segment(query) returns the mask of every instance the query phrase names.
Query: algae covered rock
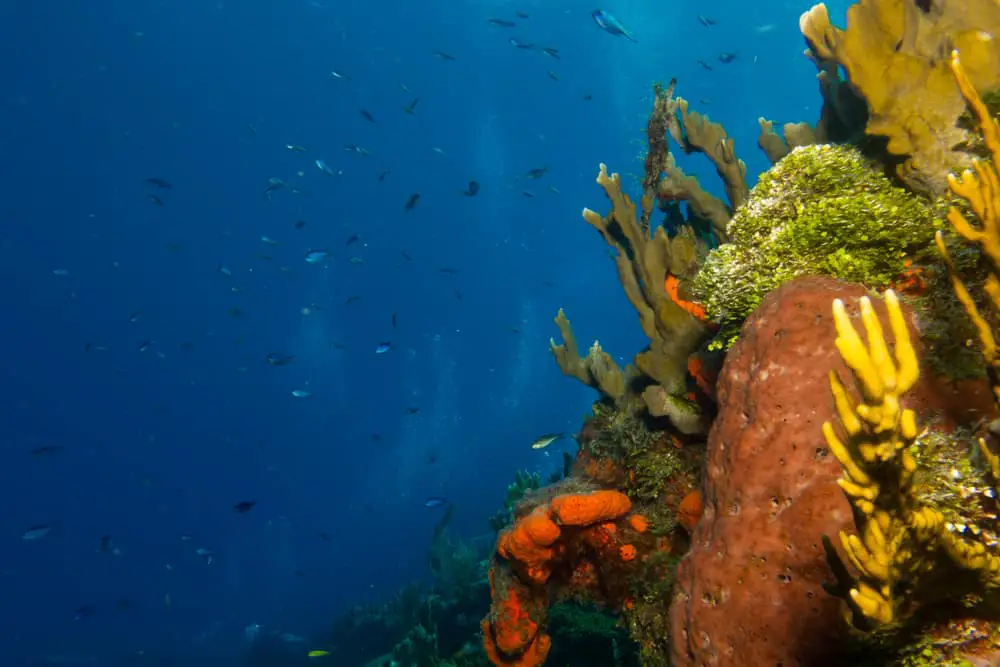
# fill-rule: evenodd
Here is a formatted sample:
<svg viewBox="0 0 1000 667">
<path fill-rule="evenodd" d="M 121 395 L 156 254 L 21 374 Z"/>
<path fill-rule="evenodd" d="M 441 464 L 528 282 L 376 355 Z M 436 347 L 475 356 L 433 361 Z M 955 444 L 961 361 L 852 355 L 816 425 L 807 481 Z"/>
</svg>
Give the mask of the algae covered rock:
<svg viewBox="0 0 1000 667">
<path fill-rule="evenodd" d="M 746 202 L 735 214 L 727 230 L 731 241 L 713 250 L 694 281 L 693 291 L 711 319 L 722 326 L 718 340 L 727 347 L 734 342 L 740 326 L 769 292 L 792 279 L 804 275 L 825 275 L 875 288 L 885 288 L 902 277 L 913 263 L 934 258 L 933 232 L 942 227 L 944 205 L 924 200 L 894 184 L 856 149 L 849 146 L 817 145 L 798 147 L 763 175 Z"/>
</svg>

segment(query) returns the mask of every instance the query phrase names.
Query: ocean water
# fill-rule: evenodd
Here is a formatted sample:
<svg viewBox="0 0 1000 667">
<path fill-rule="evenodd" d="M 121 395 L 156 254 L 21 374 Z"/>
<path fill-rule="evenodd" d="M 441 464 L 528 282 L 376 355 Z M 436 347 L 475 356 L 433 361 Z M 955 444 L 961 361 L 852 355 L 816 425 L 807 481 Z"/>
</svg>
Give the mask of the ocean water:
<svg viewBox="0 0 1000 667">
<path fill-rule="evenodd" d="M 628 359 L 645 343 L 601 238 L 580 219 L 582 207 L 607 208 L 594 179 L 601 161 L 636 185 L 653 82 L 678 77 L 678 93 L 727 127 L 753 178 L 768 165 L 756 145 L 758 115 L 782 122 L 817 119 L 821 102 L 797 23 L 811 2 L 695 3 L 618 0 L 603 6 L 635 34 L 637 44 L 601 31 L 591 18 L 592 6 L 569 0 L 506 2 L 442 2 L 311 0 L 54 0 L 0 5 L 2 190 L 0 201 L 0 268 L 3 353 L 0 362 L 0 666 L 240 665 L 250 625 L 303 638 L 301 654 L 353 605 L 387 600 L 406 582 L 426 576 L 426 551 L 442 509 L 425 507 L 426 497 L 443 496 L 456 506 L 451 530 L 467 538 L 485 534 L 515 470 L 555 471 L 571 439 L 540 453 L 527 447 L 540 433 L 576 430 L 594 393 L 561 375 L 547 348 L 556 310 L 565 307 L 583 347 L 596 338 L 616 356 Z M 707 159 L 681 156 L 679 163 L 715 193 L 723 191 Z M 557 56 L 512 45 L 510 39 L 558 50 Z M 834 2 L 830 14 L 842 18 L 846 3 Z"/>
</svg>

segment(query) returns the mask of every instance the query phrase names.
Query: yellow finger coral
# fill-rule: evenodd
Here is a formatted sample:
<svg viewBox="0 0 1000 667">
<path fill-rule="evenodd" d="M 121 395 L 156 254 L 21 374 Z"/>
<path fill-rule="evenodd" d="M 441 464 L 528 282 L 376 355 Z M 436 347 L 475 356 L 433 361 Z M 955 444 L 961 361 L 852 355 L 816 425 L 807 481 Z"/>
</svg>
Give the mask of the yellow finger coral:
<svg viewBox="0 0 1000 667">
<path fill-rule="evenodd" d="M 980 132 L 993 161 L 974 160 L 971 168 L 959 176 L 949 175 L 948 181 L 951 191 L 966 201 L 979 222 L 975 225 L 955 206 L 948 213 L 948 221 L 961 236 L 979 246 L 990 268 L 984 288 L 993 306 L 994 312 L 1000 312 L 1000 201 L 1000 176 L 995 165 L 1000 164 L 1000 125 L 993 119 L 969 78 L 956 49 L 952 54 L 949 64 L 962 93 L 977 120 Z M 942 233 L 938 232 L 936 238 L 938 247 L 948 266 L 954 291 L 976 328 L 985 362 L 989 371 L 995 397 L 1000 405 L 1000 353 L 991 325 L 980 311 L 974 299 L 958 275 L 946 247 Z"/>
</svg>

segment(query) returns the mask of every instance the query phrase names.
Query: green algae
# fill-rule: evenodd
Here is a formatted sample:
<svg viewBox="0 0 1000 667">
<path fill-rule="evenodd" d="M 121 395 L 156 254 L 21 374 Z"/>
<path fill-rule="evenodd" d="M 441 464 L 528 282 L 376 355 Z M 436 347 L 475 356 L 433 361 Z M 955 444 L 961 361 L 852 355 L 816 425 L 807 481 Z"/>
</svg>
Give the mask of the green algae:
<svg viewBox="0 0 1000 667">
<path fill-rule="evenodd" d="M 761 177 L 745 204 L 734 215 L 728 229 L 730 242 L 712 250 L 693 283 L 693 294 L 705 308 L 709 318 L 721 326 L 715 345 L 728 348 L 736 339 L 744 321 L 770 291 L 795 278 L 807 275 L 827 275 L 873 288 L 885 288 L 900 280 L 915 265 L 937 260 L 932 236 L 943 227 L 946 202 L 921 199 L 893 182 L 855 148 L 849 146 L 815 145 L 797 148 Z"/>
</svg>

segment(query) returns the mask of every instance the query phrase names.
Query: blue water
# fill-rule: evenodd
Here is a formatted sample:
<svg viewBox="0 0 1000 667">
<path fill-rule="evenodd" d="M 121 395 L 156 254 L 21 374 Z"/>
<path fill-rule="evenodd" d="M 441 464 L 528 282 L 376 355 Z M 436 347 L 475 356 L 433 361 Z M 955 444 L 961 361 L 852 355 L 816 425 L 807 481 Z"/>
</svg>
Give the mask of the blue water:
<svg viewBox="0 0 1000 667">
<path fill-rule="evenodd" d="M 484 534 L 515 469 L 550 471 L 559 466 L 560 448 L 543 454 L 526 446 L 540 433 L 576 429 L 594 394 L 559 372 L 547 349 L 558 307 L 568 310 L 582 346 L 599 337 L 604 348 L 627 361 L 645 342 L 601 240 L 579 217 L 583 206 L 605 211 L 606 199 L 593 181 L 600 161 L 625 174 L 639 174 L 652 81 L 679 78 L 679 93 L 727 127 L 753 176 L 768 166 L 756 146 L 757 118 L 816 121 L 821 103 L 796 21 L 810 2 L 736 3 L 614 2 L 604 6 L 634 32 L 638 45 L 600 31 L 579 1 L 433 2 L 52 0 L 0 4 L 2 46 L 0 256 L 3 353 L 0 368 L 0 665 L 226 665 L 240 658 L 247 623 L 312 638 L 351 605 L 388 599 L 403 583 L 426 575 L 425 552 L 440 511 L 423 507 L 426 496 L 447 496 L 457 507 L 452 531 L 467 537 Z M 706 159 L 695 155 L 680 162 L 716 194 L 723 191 Z M 559 49 L 560 60 L 508 45 L 510 37 Z M 487 17 L 514 19 L 515 9 L 531 14 L 515 30 L 491 26 Z M 42 523 L 53 529 L 40 540 L 22 540 L 23 530 Z M 264 358 L 271 352 L 296 356 L 292 364 L 272 367 Z M 273 176 L 290 184 L 268 198 L 262 191 Z M 330 249 L 325 262 L 305 263 L 309 249 Z M 473 178 L 483 186 L 476 198 L 458 194 Z M 252 511 L 239 515 L 231 507 L 242 500 L 258 501 Z M 708 30 L 695 19 L 700 12 L 720 21 Z M 544 179 L 526 180 L 526 171 L 548 166 Z M 313 165 L 318 158 L 342 175 L 328 176 Z M 729 66 L 715 60 L 724 50 L 739 54 Z M 120 553 L 99 552 L 103 534 Z M 343 151 L 345 143 L 363 146 L 369 156 Z M 216 552 L 211 564 L 194 552 L 198 547 Z M 145 183 L 151 177 L 169 180 L 169 190 Z M 417 191 L 421 201 L 409 212 L 403 205 Z M 31 455 L 43 445 L 62 448 L 48 455 Z M 374 354 L 381 341 L 392 341 L 390 353 Z M 420 97 L 412 116 L 401 109 Z"/>
</svg>

